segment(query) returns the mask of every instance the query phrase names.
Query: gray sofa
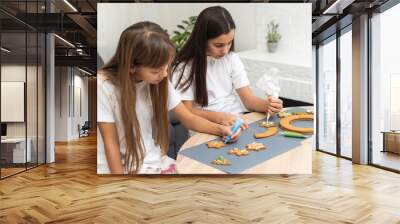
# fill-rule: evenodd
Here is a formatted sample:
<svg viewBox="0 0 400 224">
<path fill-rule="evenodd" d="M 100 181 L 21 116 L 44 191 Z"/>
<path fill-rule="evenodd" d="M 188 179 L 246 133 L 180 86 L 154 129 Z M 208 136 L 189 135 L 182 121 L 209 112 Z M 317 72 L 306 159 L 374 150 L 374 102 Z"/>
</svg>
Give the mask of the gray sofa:
<svg viewBox="0 0 400 224">
<path fill-rule="evenodd" d="M 170 133 L 169 140 L 170 138 L 169 145 L 169 149 L 167 155 L 171 158 L 176 159 L 179 150 L 184 143 L 188 138 L 189 136 L 188 129 L 187 129 L 181 124 L 179 120 L 177 120 L 173 114 L 174 113 L 169 113 L 169 124 L 170 122 L 169 129 L 169 135 Z"/>
</svg>

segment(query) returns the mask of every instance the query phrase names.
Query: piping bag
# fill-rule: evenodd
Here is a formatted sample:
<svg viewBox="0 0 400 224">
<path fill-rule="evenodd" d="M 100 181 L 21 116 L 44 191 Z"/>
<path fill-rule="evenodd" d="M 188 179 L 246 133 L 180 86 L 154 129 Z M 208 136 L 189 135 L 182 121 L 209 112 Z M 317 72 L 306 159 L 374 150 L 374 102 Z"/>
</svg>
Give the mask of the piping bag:
<svg viewBox="0 0 400 224">
<path fill-rule="evenodd" d="M 259 80 L 257 82 L 256 86 L 260 89 L 266 94 L 267 98 L 271 96 L 277 99 L 279 96 L 280 89 L 279 84 L 279 80 L 278 75 L 279 69 L 278 69 L 274 67 L 269 70 L 269 72 L 263 74 Z M 269 120 L 270 115 L 268 112 L 267 115 L 267 123 Z"/>
<path fill-rule="evenodd" d="M 300 133 L 289 131 L 285 131 L 281 134 L 286 137 L 299 138 L 306 138 L 306 136 Z"/>
<path fill-rule="evenodd" d="M 225 144 L 231 141 L 232 140 L 231 138 L 234 133 L 236 133 L 243 123 L 242 119 L 238 117 L 235 122 L 233 126 L 231 128 L 232 135 L 230 135 L 226 138 L 224 142 Z"/>
</svg>

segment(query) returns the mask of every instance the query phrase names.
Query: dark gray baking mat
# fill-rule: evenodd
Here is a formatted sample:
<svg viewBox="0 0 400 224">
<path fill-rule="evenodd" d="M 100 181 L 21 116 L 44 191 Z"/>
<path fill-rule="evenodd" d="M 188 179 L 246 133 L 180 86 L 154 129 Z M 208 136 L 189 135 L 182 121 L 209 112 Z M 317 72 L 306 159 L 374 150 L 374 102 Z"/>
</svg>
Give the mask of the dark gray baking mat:
<svg viewBox="0 0 400 224">
<path fill-rule="evenodd" d="M 259 126 L 259 121 L 249 124 L 249 128 L 242 133 L 238 141 L 219 149 L 209 149 L 205 143 L 181 151 L 179 153 L 202 163 L 216 168 L 224 172 L 231 174 L 238 174 L 241 172 L 279 155 L 289 151 L 301 145 L 301 143 L 305 139 L 291 138 L 282 136 L 281 134 L 284 130 L 280 129 L 278 134 L 269 138 L 257 139 L 254 138 L 254 133 L 262 132 L 266 129 Z M 249 155 L 240 157 L 228 154 L 228 150 L 237 147 L 241 149 L 245 149 L 245 145 L 254 142 L 262 142 L 267 148 L 266 150 L 256 151 L 250 151 Z M 212 164 L 212 161 L 220 154 L 231 161 L 232 165 L 229 166 L 217 165 Z M 313 127 L 313 121 L 296 121 L 294 124 L 299 127 Z M 269 120 L 279 124 L 279 119 L 277 116 L 273 116 Z M 292 109 L 288 111 L 305 111 L 302 109 Z M 264 173 L 269 173 L 266 169 Z M 311 134 L 306 136 L 311 137 Z"/>
</svg>

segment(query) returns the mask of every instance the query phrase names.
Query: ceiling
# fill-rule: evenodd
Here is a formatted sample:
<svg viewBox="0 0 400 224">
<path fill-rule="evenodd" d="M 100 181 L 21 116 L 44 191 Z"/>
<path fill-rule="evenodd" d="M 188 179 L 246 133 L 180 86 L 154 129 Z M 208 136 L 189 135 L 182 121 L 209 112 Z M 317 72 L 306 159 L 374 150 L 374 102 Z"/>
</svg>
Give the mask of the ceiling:
<svg viewBox="0 0 400 224">
<path fill-rule="evenodd" d="M 26 27 L 40 32 L 55 32 L 60 38 L 55 38 L 56 50 L 56 64 L 60 65 L 81 66 L 85 66 L 92 71 L 96 71 L 96 40 L 97 18 L 97 3 L 140 2 L 153 2 L 157 3 L 174 2 L 188 2 L 188 0 L 152 0 L 138 1 L 100 0 L 48 0 L 47 9 L 45 0 L 37 1 L 5 0 L 1 0 L 0 5 L 0 24 L 3 33 L 10 33 L 3 38 L 10 38 L 6 42 L 15 41 L 14 45 L 24 46 L 24 38 L 18 37 L 18 32 L 24 31 Z M 255 0 L 251 1 L 237 0 L 221 1 L 223 0 L 210 0 L 206 2 L 256 2 L 279 3 L 312 3 L 312 21 L 313 43 L 317 42 L 335 32 L 338 20 L 348 17 L 348 20 L 351 24 L 351 17 L 380 5 L 388 0 L 265 0 Z M 74 45 L 74 47 L 62 40 L 66 40 Z M 200 0 L 194 0 L 193 2 L 205 2 Z M 347 22 L 342 22 L 341 25 L 345 26 Z M 52 7 L 53 13 L 48 13 Z M 34 45 L 28 45 L 28 52 L 30 47 Z"/>
</svg>

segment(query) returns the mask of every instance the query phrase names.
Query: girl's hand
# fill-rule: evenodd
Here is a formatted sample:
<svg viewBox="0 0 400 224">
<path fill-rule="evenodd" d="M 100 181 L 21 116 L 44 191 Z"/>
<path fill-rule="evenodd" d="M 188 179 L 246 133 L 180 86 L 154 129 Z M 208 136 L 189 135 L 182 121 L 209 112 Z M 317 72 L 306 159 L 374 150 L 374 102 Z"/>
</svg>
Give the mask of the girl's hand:
<svg viewBox="0 0 400 224">
<path fill-rule="evenodd" d="M 242 130 L 246 130 L 249 126 L 247 123 L 243 122 L 241 126 L 241 128 Z"/>
<path fill-rule="evenodd" d="M 236 142 L 238 139 L 240 135 L 242 130 L 244 130 L 248 128 L 248 124 L 247 123 L 243 123 L 239 129 L 234 133 L 231 132 L 231 127 L 229 126 L 225 126 L 221 125 L 220 128 L 221 128 L 222 140 L 225 141 L 228 136 L 231 135 L 232 134 L 231 141 L 229 142 Z"/>
<path fill-rule="evenodd" d="M 223 112 L 218 112 L 216 119 L 216 123 L 227 126 L 232 126 L 235 122 L 237 117 L 229 113 Z"/>
<path fill-rule="evenodd" d="M 280 112 L 283 107 L 283 102 L 279 98 L 275 98 L 271 96 L 270 95 L 267 99 L 268 105 L 268 109 L 267 113 L 271 115 L 275 114 L 276 113 Z"/>
</svg>

